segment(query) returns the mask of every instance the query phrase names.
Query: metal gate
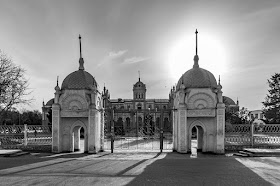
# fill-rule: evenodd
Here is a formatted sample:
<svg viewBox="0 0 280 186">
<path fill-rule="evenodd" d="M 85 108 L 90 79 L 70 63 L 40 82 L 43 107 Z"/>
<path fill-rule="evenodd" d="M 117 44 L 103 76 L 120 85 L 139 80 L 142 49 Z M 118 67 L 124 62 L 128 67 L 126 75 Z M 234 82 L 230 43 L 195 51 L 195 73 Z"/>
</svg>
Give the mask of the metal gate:
<svg viewBox="0 0 280 186">
<path fill-rule="evenodd" d="M 123 127 L 123 125 L 117 125 L 117 122 L 112 119 L 109 121 L 110 125 L 105 125 L 104 130 L 104 149 L 112 152 L 115 150 L 124 150 L 147 151 L 153 151 L 172 150 L 173 146 L 172 139 L 172 132 L 168 131 L 164 131 L 162 126 L 162 122 L 157 126 L 153 120 L 151 114 L 146 114 L 144 118 L 144 123 L 140 127 L 137 123 L 136 127 Z"/>
</svg>

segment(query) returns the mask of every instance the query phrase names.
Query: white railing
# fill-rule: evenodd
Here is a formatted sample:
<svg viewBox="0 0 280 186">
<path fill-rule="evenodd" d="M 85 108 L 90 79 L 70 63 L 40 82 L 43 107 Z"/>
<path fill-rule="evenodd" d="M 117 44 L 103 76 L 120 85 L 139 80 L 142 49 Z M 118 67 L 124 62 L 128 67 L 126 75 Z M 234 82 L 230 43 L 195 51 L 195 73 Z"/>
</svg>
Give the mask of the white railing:
<svg viewBox="0 0 280 186">
<path fill-rule="evenodd" d="M 0 126 L 0 146 L 18 146 L 37 145 L 50 145 L 52 142 L 52 130 L 51 126 L 33 125 L 28 125 L 24 124 L 26 125 L 11 126 L 5 125 Z"/>
<path fill-rule="evenodd" d="M 225 140 L 225 144 L 226 146 L 235 145 L 239 145 L 244 146 L 244 145 L 253 147 L 260 146 L 280 146 L 280 124 L 268 124 L 261 126 L 255 126 L 251 124 L 233 124 L 231 128 L 226 129 Z"/>
</svg>

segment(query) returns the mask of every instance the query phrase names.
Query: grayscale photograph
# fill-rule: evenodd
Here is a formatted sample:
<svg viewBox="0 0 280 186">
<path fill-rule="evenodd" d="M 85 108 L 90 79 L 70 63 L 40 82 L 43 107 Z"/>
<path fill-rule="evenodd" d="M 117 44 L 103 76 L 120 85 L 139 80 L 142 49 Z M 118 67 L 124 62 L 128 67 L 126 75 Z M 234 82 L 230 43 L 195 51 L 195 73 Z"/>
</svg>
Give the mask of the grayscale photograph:
<svg viewBox="0 0 280 186">
<path fill-rule="evenodd" d="M 107 186 L 162 185 L 173 186 L 235 186 L 280 185 L 280 0 L 90 0 L 0 0 L 0 186 L 63 186 Z"/>
</svg>

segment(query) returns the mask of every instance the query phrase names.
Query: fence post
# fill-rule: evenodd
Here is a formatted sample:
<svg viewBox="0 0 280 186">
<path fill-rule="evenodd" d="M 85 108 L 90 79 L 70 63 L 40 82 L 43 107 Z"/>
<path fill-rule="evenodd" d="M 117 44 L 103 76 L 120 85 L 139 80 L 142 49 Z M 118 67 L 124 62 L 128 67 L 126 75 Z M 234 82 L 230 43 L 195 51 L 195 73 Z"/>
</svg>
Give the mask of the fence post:
<svg viewBox="0 0 280 186">
<path fill-rule="evenodd" d="M 28 131 L 27 124 L 24 124 L 24 146 L 27 146 L 28 142 L 28 135 L 26 134 L 28 133 L 27 129 Z"/>
<path fill-rule="evenodd" d="M 251 145 L 253 148 L 254 144 L 254 125 L 252 121 L 251 126 Z"/>
</svg>

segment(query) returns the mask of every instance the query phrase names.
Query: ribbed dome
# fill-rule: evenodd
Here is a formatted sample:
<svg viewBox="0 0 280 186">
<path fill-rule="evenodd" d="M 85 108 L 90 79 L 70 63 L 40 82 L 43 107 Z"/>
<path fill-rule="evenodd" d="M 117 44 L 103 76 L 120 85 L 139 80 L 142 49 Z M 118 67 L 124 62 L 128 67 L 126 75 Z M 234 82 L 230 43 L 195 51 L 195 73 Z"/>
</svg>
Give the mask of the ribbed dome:
<svg viewBox="0 0 280 186">
<path fill-rule="evenodd" d="M 68 75 L 64 80 L 62 84 L 61 90 L 62 89 L 90 89 L 93 87 L 97 87 L 97 83 L 94 78 L 91 74 L 83 70 L 77 70 Z"/>
<path fill-rule="evenodd" d="M 54 102 L 54 98 L 50 99 L 46 104 L 46 106 L 52 106 L 52 105 Z"/>
<path fill-rule="evenodd" d="M 226 96 L 223 96 L 223 103 L 226 105 L 236 105 L 234 101 L 230 98 Z"/>
<path fill-rule="evenodd" d="M 183 81 L 185 88 L 216 88 L 217 86 L 217 82 L 213 74 L 210 72 L 202 68 L 196 67 L 194 67 L 183 74 L 181 78 L 179 80 L 176 88 L 179 89 Z"/>
</svg>

